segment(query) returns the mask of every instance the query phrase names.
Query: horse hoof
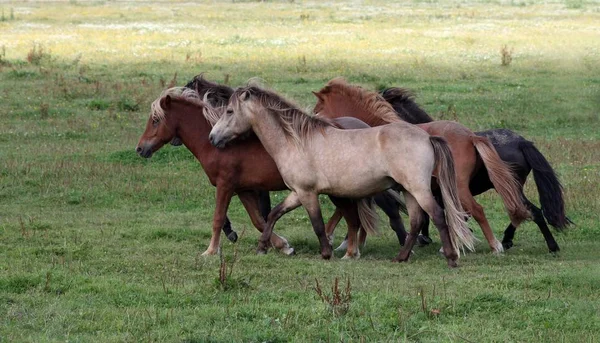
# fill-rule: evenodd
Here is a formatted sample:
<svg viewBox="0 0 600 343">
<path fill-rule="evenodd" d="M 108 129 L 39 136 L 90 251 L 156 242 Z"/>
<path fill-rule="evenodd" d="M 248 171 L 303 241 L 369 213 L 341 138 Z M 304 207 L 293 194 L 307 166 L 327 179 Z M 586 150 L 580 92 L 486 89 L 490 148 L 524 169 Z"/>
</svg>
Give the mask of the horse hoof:
<svg viewBox="0 0 600 343">
<path fill-rule="evenodd" d="M 502 245 L 505 250 L 507 250 L 513 247 L 513 242 L 511 241 L 506 241 L 502 242 Z"/>
<path fill-rule="evenodd" d="M 448 267 L 451 268 L 457 268 L 458 266 L 458 264 L 456 260 L 448 260 Z"/>
<path fill-rule="evenodd" d="M 417 237 L 417 241 L 420 247 L 421 246 L 426 246 L 432 243 L 432 239 L 426 236 L 420 235 Z"/>
<path fill-rule="evenodd" d="M 496 240 L 495 245 L 492 249 L 492 253 L 495 255 L 499 255 L 503 254 L 504 250 L 503 244 Z"/>
<path fill-rule="evenodd" d="M 346 254 L 340 259 L 345 260 L 359 259 L 360 257 L 360 253 L 358 253 L 354 255 Z"/>
<path fill-rule="evenodd" d="M 257 255 L 266 255 L 267 253 L 266 249 L 264 249 L 258 248 L 256 251 Z"/>
<path fill-rule="evenodd" d="M 237 242 L 238 238 L 237 232 L 233 231 L 228 235 L 227 236 L 228 240 L 234 243 Z"/>
<path fill-rule="evenodd" d="M 322 259 L 327 260 L 331 259 L 332 253 L 331 251 L 326 251 L 328 252 L 323 252 L 321 253 Z"/>
<path fill-rule="evenodd" d="M 207 249 L 206 251 L 201 254 L 201 256 L 212 256 L 218 254 L 218 249 Z"/>
<path fill-rule="evenodd" d="M 295 255 L 295 249 L 292 247 L 286 247 L 282 249 L 281 252 L 286 255 L 289 256 Z"/>
</svg>

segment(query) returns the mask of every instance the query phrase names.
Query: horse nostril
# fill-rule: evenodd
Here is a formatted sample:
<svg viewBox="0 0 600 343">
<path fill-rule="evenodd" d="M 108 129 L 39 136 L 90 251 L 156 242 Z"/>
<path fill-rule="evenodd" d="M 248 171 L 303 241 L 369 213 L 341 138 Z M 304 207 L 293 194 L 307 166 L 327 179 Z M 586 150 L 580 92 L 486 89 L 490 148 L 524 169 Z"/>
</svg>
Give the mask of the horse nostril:
<svg viewBox="0 0 600 343">
<path fill-rule="evenodd" d="M 139 145 L 137 148 L 136 146 L 136 151 L 138 154 L 142 152 L 142 149 Z"/>
</svg>

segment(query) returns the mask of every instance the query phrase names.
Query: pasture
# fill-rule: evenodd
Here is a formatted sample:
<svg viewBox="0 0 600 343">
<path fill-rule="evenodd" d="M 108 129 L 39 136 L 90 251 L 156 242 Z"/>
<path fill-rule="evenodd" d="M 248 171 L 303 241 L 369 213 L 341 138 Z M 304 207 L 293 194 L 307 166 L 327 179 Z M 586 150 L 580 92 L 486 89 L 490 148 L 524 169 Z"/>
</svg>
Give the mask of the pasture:
<svg viewBox="0 0 600 343">
<path fill-rule="evenodd" d="M 371 1 L 360 2 L 310 1 L 168 3 L 92 1 L 1 3 L 0 45 L 0 342 L 104 341 L 217 342 L 353 341 L 461 342 L 595 342 L 600 334 L 600 200 L 600 3 L 594 0 L 534 1 Z M 439 250 L 438 233 L 432 228 L 434 244 L 416 250 L 407 264 L 390 263 L 398 251 L 397 240 L 382 216 L 379 237 L 369 237 L 360 260 L 341 261 L 342 251 L 330 261 L 320 260 L 318 243 L 305 210 L 299 209 L 283 217 L 274 229 L 296 247 L 297 255 L 288 257 L 271 250 L 265 257 L 254 254 L 259 236 L 236 197 L 228 210 L 235 230 L 243 235 L 235 245 L 222 238 L 222 257 L 201 257 L 210 237 L 215 192 L 198 163 L 184 147 L 167 146 L 146 161 L 133 151 L 148 119 L 150 105 L 166 86 L 182 86 L 201 71 L 212 81 L 238 86 L 253 77 L 311 110 L 316 100 L 310 91 L 317 91 L 330 79 L 339 76 L 373 90 L 394 86 L 413 88 L 418 102 L 436 119 L 457 120 L 474 130 L 508 128 L 533 141 L 551 163 L 564 184 L 568 215 L 577 225 L 562 233 L 554 233 L 562 252 L 551 256 L 535 224 L 527 221 L 517 231 L 514 247 L 500 256 L 492 255 L 476 223 L 469 223 L 479 240 L 476 252 L 461 256 L 459 269 L 449 270 Z M 496 193 L 478 196 L 498 238 L 510 222 Z M 327 297 L 337 279 L 340 291 L 338 303 L 331 306 L 320 300 L 316 287 Z M 537 203 L 538 196 L 531 175 L 526 186 L 527 196 Z M 324 217 L 329 218 L 333 208 L 323 196 Z M 346 229 L 341 222 L 335 238 L 338 244 Z M 285 192 L 271 194 L 273 204 L 283 199 Z"/>
</svg>

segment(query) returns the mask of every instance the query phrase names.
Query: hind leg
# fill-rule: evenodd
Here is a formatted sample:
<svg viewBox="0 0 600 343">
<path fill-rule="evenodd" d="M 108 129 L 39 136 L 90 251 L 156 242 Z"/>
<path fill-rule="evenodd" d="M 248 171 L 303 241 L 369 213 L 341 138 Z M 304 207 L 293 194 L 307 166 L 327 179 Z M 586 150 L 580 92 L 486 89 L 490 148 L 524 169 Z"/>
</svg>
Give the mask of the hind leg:
<svg viewBox="0 0 600 343">
<path fill-rule="evenodd" d="M 223 232 L 227 237 L 230 241 L 235 243 L 237 241 L 238 237 L 237 233 L 232 229 L 231 223 L 228 217 L 226 216 L 222 230 Z"/>
<path fill-rule="evenodd" d="M 278 219 L 286 213 L 302 205 L 296 192 L 291 192 L 288 196 L 269 213 L 267 224 L 266 224 L 258 243 L 257 253 L 262 254 L 266 253 L 273 230 L 274 226 Z"/>
<path fill-rule="evenodd" d="M 464 210 L 468 212 L 478 223 L 493 253 L 498 254 L 504 251 L 502 244 L 496 238 L 485 215 L 483 207 L 475 201 L 468 187 L 468 183 L 459 184 L 459 197 Z"/>
<path fill-rule="evenodd" d="M 410 226 L 410 231 L 406 238 L 404 246 L 400 250 L 397 256 L 392 260 L 395 262 L 402 262 L 407 261 L 413 248 L 419 234 L 425 215 L 425 213 L 422 209 L 419 204 L 413 196 L 406 191 L 404 194 L 405 201 L 409 216 Z"/>
<path fill-rule="evenodd" d="M 391 227 L 396 235 L 400 245 L 403 246 L 405 243 L 407 234 L 401 219 L 400 213 L 400 208 L 394 199 L 387 197 L 383 196 L 383 192 L 374 196 L 375 202 L 384 212 L 389 218 L 389 222 Z"/>
<path fill-rule="evenodd" d="M 330 244 L 332 245 L 333 243 L 334 236 L 334 232 L 338 224 L 342 217 L 342 213 L 340 209 L 336 207 L 336 208 L 332 216 L 329 220 L 326 225 L 326 229 L 325 230 Z M 347 235 L 345 239 L 346 241 L 347 237 Z"/>
<path fill-rule="evenodd" d="M 443 252 L 449 267 L 457 267 L 458 251 L 455 249 L 450 236 L 449 229 L 444 213 L 444 211 L 435 200 L 429 189 L 421 189 L 410 190 L 412 195 L 416 200 L 421 208 L 428 214 L 439 232 L 442 245 Z M 413 230 L 411 222 L 411 231 Z M 407 239 L 407 247 L 409 243 Z"/>
<path fill-rule="evenodd" d="M 359 229 L 360 223 L 358 214 L 357 203 L 349 199 L 342 198 L 330 197 L 332 201 L 346 221 L 348 228 L 346 253 L 342 259 L 358 258 L 360 257 L 359 244 L 357 244 L 357 233 Z"/>
<path fill-rule="evenodd" d="M 249 215 L 254 226 L 262 233 L 266 227 L 266 223 L 263 218 L 260 212 L 259 207 L 259 198 L 258 194 L 252 191 L 250 191 L 237 193 L 239 198 L 246 210 Z M 287 255 L 291 255 L 294 253 L 294 249 L 291 247 L 286 239 L 274 233 L 273 232 L 270 238 L 270 242 L 275 248 L 280 249 L 283 253 Z"/>
<path fill-rule="evenodd" d="M 533 221 L 536 223 L 545 239 L 549 250 L 552 254 L 560 251 L 560 247 L 555 240 L 544 218 L 543 213 L 539 208 L 532 203 L 523 195 L 524 202 L 525 204 L 531 212 L 533 217 Z M 513 240 L 516 228 L 511 222 L 505 231 L 502 243 L 505 248 L 508 249 L 513 246 Z"/>
<path fill-rule="evenodd" d="M 321 255 L 323 259 L 330 259 L 332 254 L 332 248 L 327 238 L 321 210 L 318 198 L 318 194 L 306 192 L 297 193 L 299 199 L 302 205 L 306 210 L 308 214 L 315 233 L 319 240 L 321 251 Z"/>
<path fill-rule="evenodd" d="M 271 210 L 271 205 L 270 196 L 268 191 L 260 191 L 258 192 L 259 202 L 259 209 L 260 213 L 266 222 L 268 220 L 268 216 Z"/>
</svg>

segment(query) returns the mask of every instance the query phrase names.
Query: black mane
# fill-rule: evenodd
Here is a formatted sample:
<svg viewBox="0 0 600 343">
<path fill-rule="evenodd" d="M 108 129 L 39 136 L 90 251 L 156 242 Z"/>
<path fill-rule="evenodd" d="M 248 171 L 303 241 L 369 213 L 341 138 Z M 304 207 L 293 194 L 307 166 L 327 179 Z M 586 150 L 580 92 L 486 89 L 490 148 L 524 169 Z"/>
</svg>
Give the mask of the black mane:
<svg viewBox="0 0 600 343">
<path fill-rule="evenodd" d="M 419 106 L 414 100 L 414 95 L 410 90 L 396 87 L 384 89 L 380 94 L 389 103 L 390 103 L 401 119 L 412 124 L 418 124 L 431 122 L 435 120 L 422 109 Z"/>
<path fill-rule="evenodd" d="M 234 90 L 227 86 L 211 82 L 203 78 L 203 73 L 196 76 L 184 86 L 197 91 L 202 100 L 208 91 L 208 102 L 211 106 L 216 107 L 226 106 Z"/>
</svg>

